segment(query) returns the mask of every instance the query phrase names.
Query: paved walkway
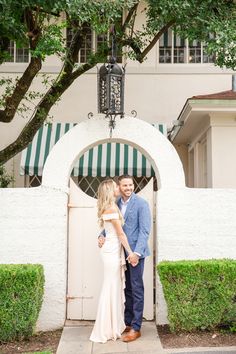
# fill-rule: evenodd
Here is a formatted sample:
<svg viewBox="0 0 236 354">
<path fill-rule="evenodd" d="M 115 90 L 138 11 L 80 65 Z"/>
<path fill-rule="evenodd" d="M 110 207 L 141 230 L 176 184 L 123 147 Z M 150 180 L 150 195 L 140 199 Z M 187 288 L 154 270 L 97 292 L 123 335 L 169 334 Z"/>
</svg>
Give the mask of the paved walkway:
<svg viewBox="0 0 236 354">
<path fill-rule="evenodd" d="M 61 339 L 57 350 L 57 354 L 124 354 L 128 353 L 139 354 L 236 354 L 236 347 L 213 348 L 190 348 L 168 349 L 163 349 L 157 333 L 155 322 L 143 322 L 142 331 L 142 336 L 134 342 L 125 343 L 120 340 L 114 341 L 116 342 L 110 341 L 104 344 L 96 343 L 92 343 L 89 338 L 94 323 L 90 321 L 68 321 L 63 330 Z"/>
<path fill-rule="evenodd" d="M 137 354 L 146 353 L 144 354 L 159 353 L 163 353 L 162 347 L 159 339 L 157 335 L 156 327 L 154 322 L 144 322 L 142 328 L 142 336 L 135 341 L 129 343 L 125 343 L 120 340 L 114 342 L 109 340 L 106 344 L 94 343 L 88 340 L 92 330 L 93 323 L 88 321 L 80 321 L 78 327 L 78 322 L 73 327 L 73 322 L 67 323 L 63 330 L 62 336 L 57 350 L 57 354 L 112 354 L 114 353 L 121 354 L 129 352 Z"/>
</svg>

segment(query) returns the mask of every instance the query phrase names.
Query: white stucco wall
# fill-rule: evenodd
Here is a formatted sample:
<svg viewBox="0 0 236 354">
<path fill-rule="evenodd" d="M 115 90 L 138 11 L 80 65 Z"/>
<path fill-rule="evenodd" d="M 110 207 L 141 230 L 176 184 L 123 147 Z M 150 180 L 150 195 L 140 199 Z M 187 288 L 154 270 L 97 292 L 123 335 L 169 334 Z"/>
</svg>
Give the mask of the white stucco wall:
<svg viewBox="0 0 236 354">
<path fill-rule="evenodd" d="M 0 189 L 0 255 L 1 263 L 41 263 L 44 267 L 46 280 L 44 301 L 37 325 L 37 330 L 48 330 L 62 327 L 65 321 L 66 311 L 67 255 L 67 195 L 63 192 L 43 187 L 27 189 Z M 157 261 L 168 260 L 222 258 L 236 258 L 236 190 L 225 189 L 197 189 L 181 188 L 179 189 L 163 189 L 158 192 L 157 217 Z M 158 282 L 157 287 L 157 320 L 159 324 L 167 323 L 166 305 Z"/>
<path fill-rule="evenodd" d="M 236 193 L 236 189 L 201 189 L 185 188 L 183 189 L 172 189 L 167 190 L 163 189 L 158 192 L 157 211 L 157 251 L 158 249 L 157 258 L 158 263 L 164 260 L 178 260 L 189 259 L 189 260 L 218 258 L 227 258 L 236 259 Z M 157 318 L 159 323 L 166 323 L 166 308 L 159 282 L 157 283 L 157 300 L 158 304 L 157 313 Z"/>
<path fill-rule="evenodd" d="M 67 203 L 68 179 L 75 159 L 86 149 L 99 141 L 107 141 L 109 134 L 107 123 L 103 121 L 102 117 L 98 116 L 93 119 L 79 124 L 60 139 L 53 149 L 46 163 L 43 178 L 43 187 L 27 189 L 0 189 L 0 257 L 1 263 L 39 263 L 44 266 L 46 279 L 44 302 L 37 325 L 38 330 L 49 330 L 63 326 L 66 315 L 67 253 Z M 220 258 L 235 258 L 236 240 L 236 190 L 231 189 L 190 189 L 184 187 L 184 173 L 178 155 L 168 140 L 148 123 L 132 118 L 127 117 L 117 121 L 117 125 L 113 134 L 113 140 L 128 141 L 144 153 L 148 154 L 158 175 L 160 189 L 157 194 L 157 261 L 166 260 Z M 161 290 L 157 286 L 158 323 L 166 323 L 166 309 Z"/>
<path fill-rule="evenodd" d="M 211 150 L 212 154 L 211 158 L 212 180 L 212 186 L 215 188 L 236 188 L 236 167 L 235 160 L 232 155 L 235 151 L 236 147 L 236 141 L 235 137 L 236 131 L 236 124 L 235 113 L 230 114 L 224 113 L 215 113 L 211 115 L 211 128 L 209 133 L 211 141 Z"/>
<path fill-rule="evenodd" d="M 41 188 L 19 189 L 0 189 L 0 262 L 4 264 L 15 263 L 13 264 L 28 263 L 38 263 L 43 265 L 45 274 L 45 291 L 43 304 L 37 324 L 37 330 L 48 330 L 58 328 L 64 326 L 66 303 L 66 289 L 67 249 L 67 195 L 63 192 L 51 189 Z"/>
</svg>

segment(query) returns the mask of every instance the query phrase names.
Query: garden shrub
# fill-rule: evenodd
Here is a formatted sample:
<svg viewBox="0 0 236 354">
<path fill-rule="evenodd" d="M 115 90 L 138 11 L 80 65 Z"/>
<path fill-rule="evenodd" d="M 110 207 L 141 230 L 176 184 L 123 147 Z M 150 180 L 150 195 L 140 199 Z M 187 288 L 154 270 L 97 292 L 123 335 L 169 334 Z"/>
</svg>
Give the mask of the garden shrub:
<svg viewBox="0 0 236 354">
<path fill-rule="evenodd" d="M 32 264 L 10 264 L 6 265 L 1 263 L 0 268 L 0 342 L 4 342 L 17 339 L 21 339 L 30 337 L 33 334 L 38 316 L 41 308 L 43 298 L 44 284 L 44 274 L 42 265 Z"/>
<path fill-rule="evenodd" d="M 163 288 L 164 294 L 168 309 L 168 317 L 171 331 L 187 331 L 212 329 L 218 326 L 225 326 L 232 330 L 236 327 L 236 260 L 222 259 L 220 260 L 179 261 L 172 262 L 170 261 L 164 261 L 159 264 L 157 268 Z"/>
</svg>

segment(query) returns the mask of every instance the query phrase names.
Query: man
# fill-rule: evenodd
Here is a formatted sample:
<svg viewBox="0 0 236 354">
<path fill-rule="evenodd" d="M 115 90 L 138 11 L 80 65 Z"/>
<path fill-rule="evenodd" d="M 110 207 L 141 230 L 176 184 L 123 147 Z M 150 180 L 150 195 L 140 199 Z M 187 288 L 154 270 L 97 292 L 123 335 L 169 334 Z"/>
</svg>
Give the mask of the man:
<svg viewBox="0 0 236 354">
<path fill-rule="evenodd" d="M 143 281 L 144 261 L 146 256 L 151 255 L 148 246 L 148 241 L 151 225 L 151 216 L 148 204 L 145 200 L 134 193 L 134 187 L 133 178 L 128 175 L 121 175 L 118 179 L 121 197 L 118 199 L 117 204 L 124 218 L 125 223 L 123 229 L 128 239 L 130 247 L 134 253 L 133 257 L 127 257 L 127 261 L 125 297 L 126 298 L 125 307 L 125 320 L 126 328 L 122 337 L 123 342 L 130 342 L 140 337 L 141 335 L 140 328 L 141 330 L 144 302 L 144 286 Z M 99 238 L 99 246 L 101 247 L 105 241 L 105 237 L 101 236 Z"/>
</svg>

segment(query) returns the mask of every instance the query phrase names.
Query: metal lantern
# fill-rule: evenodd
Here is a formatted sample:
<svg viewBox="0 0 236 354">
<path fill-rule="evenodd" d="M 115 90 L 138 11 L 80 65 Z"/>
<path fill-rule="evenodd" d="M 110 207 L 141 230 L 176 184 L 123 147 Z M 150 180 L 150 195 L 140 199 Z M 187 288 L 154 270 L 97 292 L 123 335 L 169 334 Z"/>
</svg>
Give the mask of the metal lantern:
<svg viewBox="0 0 236 354">
<path fill-rule="evenodd" d="M 124 67 L 120 67 L 117 63 L 115 54 L 116 50 L 115 36 L 114 26 L 111 31 L 112 35 L 112 54 L 110 59 L 108 63 L 103 64 L 100 68 L 98 72 L 98 112 L 105 114 L 106 118 L 109 118 L 109 122 L 110 132 L 115 126 L 115 119 L 117 115 L 120 115 L 121 119 L 124 115 L 124 89 L 125 71 Z"/>
<path fill-rule="evenodd" d="M 110 62 L 102 65 L 99 71 L 98 76 L 98 87 L 99 91 L 98 96 L 98 109 L 99 113 L 103 113 L 107 115 L 119 115 L 124 116 L 124 83 L 125 73 L 124 68 L 122 68 L 115 62 L 110 61 Z"/>
</svg>

